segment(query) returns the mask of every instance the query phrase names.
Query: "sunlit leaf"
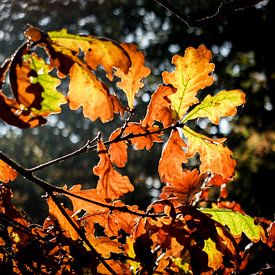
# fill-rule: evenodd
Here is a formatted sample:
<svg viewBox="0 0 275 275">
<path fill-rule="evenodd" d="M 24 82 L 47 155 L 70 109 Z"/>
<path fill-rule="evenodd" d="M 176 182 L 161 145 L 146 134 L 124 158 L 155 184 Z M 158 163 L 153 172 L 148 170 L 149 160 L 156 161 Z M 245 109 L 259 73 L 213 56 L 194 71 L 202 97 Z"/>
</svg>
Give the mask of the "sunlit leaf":
<svg viewBox="0 0 275 275">
<path fill-rule="evenodd" d="M 183 122 L 194 119 L 198 118 L 207 117 L 211 122 L 218 125 L 221 117 L 234 116 L 237 111 L 236 107 L 245 104 L 245 95 L 242 91 L 238 90 L 233 90 L 227 91 L 223 90 L 213 96 L 207 95 L 202 102 L 198 105 L 190 112 L 187 115 L 184 119 Z"/>
<path fill-rule="evenodd" d="M 188 140 L 188 157 L 193 157 L 197 153 L 199 153 L 201 162 L 200 167 L 200 173 L 210 172 L 214 174 L 220 174 L 223 178 L 226 181 L 230 180 L 234 174 L 236 162 L 232 157 L 232 152 L 226 147 L 222 144 L 226 139 L 212 139 L 205 136 L 201 134 L 195 132 L 188 127 L 186 125 L 183 129 L 183 133 Z"/>
<path fill-rule="evenodd" d="M 113 119 L 114 111 L 112 100 L 108 92 L 103 83 L 98 80 L 92 72 L 85 70 L 77 64 L 74 64 L 70 71 L 70 80 L 68 97 L 69 101 L 69 105 L 72 110 L 75 110 L 83 106 L 83 113 L 85 117 L 90 118 L 93 122 L 99 117 L 103 123 Z"/>
<path fill-rule="evenodd" d="M 211 85 L 215 79 L 213 77 L 208 75 L 214 70 L 214 64 L 210 62 L 211 57 L 211 53 L 204 45 L 200 45 L 197 49 L 190 47 L 185 50 L 185 55 L 183 56 L 175 55 L 172 59 L 172 64 L 176 65 L 175 71 L 171 72 L 166 71 L 162 73 L 163 80 L 166 84 L 170 84 L 177 89 L 176 93 L 175 93 L 168 97 L 171 101 L 171 107 L 174 112 L 173 117 L 177 119 L 182 119 L 184 115 L 190 106 L 199 102 L 198 98 L 196 96 L 199 90 Z"/>
<path fill-rule="evenodd" d="M 49 208 L 49 213 L 50 217 L 58 222 L 60 228 L 63 232 L 65 236 L 69 237 L 73 240 L 77 240 L 79 237 L 78 233 L 77 232 L 67 219 L 65 217 L 60 210 L 51 197 L 47 199 L 47 201 Z M 65 209 L 64 207 L 64 209 L 68 214 L 70 216 L 74 213 L 70 213 L 69 209 Z M 73 218 L 71 217 L 72 222 L 73 222 L 76 224 Z"/>
<path fill-rule="evenodd" d="M 228 209 L 216 209 L 207 208 L 199 210 L 202 212 L 211 215 L 211 218 L 223 225 L 229 228 L 232 235 L 236 238 L 240 238 L 243 232 L 252 242 L 259 242 L 262 238 L 263 242 L 266 238 L 264 231 L 261 225 L 255 223 L 254 219 L 248 215 L 244 215 L 238 212 L 233 211 Z"/>
<path fill-rule="evenodd" d="M 184 148 L 186 148 L 186 144 L 180 136 L 178 131 L 174 129 L 171 133 L 169 138 L 163 150 L 158 169 L 161 181 L 166 182 L 173 183 L 175 179 L 180 179 L 182 175 L 183 171 L 182 165 L 188 161 Z"/>
<path fill-rule="evenodd" d="M 93 169 L 95 175 L 99 176 L 99 180 L 97 186 L 98 193 L 104 198 L 108 200 L 112 200 L 120 197 L 125 194 L 134 190 L 133 186 L 130 182 L 128 176 L 123 176 L 114 169 L 111 162 L 108 154 L 104 145 L 101 140 L 98 144 L 98 149 L 100 161 Z"/>
<path fill-rule="evenodd" d="M 0 160 L 0 181 L 6 183 L 8 183 L 10 181 L 14 181 L 17 177 L 17 172 L 7 164 L 4 161 Z"/>
<path fill-rule="evenodd" d="M 142 123 L 138 123 L 130 122 L 132 123 L 128 123 L 128 125 L 124 131 L 123 137 L 129 135 L 131 142 L 137 150 L 141 150 L 145 149 L 150 150 L 155 142 L 159 143 L 164 141 L 159 137 L 162 135 L 159 131 L 159 127 L 158 126 L 144 127 L 140 124 Z M 132 137 L 132 135 L 139 135 L 141 136 Z M 148 133 L 147 135 L 145 134 Z"/>
<path fill-rule="evenodd" d="M 127 150 L 128 148 L 127 141 L 119 141 L 121 142 L 116 142 L 111 144 L 109 147 L 108 151 L 110 155 L 110 158 L 111 162 L 116 164 L 116 166 L 121 168 L 125 166 L 128 160 Z M 120 135 L 121 131 L 121 128 L 117 129 L 110 135 L 109 140 L 110 141 L 114 140 L 116 138 Z"/>
<path fill-rule="evenodd" d="M 201 186 L 203 182 L 204 177 L 203 175 L 199 175 L 199 170 L 195 169 L 191 171 L 187 170 L 181 173 L 181 175 L 177 177 L 167 185 L 163 187 L 160 197 L 164 199 L 172 197 L 176 197 L 184 202 L 184 204 L 188 204 L 192 199 L 195 194 L 200 191 Z"/>
<path fill-rule="evenodd" d="M 171 103 L 168 97 L 174 93 L 175 93 L 176 89 L 175 89 L 170 86 L 161 85 L 158 88 L 153 94 L 151 98 L 150 102 L 147 108 L 147 112 L 146 116 L 142 122 L 142 125 L 144 126 L 148 125 L 151 126 L 154 124 L 154 120 L 162 123 L 164 127 L 168 127 L 172 124 L 173 120 L 172 116 Z"/>
<path fill-rule="evenodd" d="M 81 49 L 84 53 L 84 58 L 88 65 L 94 70 L 100 65 L 102 65 L 107 73 L 109 78 L 112 80 L 113 68 L 118 68 L 127 74 L 129 68 L 131 64 L 129 57 L 125 51 L 115 42 L 107 39 L 97 38 L 93 36 L 83 35 L 76 35 L 67 33 L 67 29 L 62 29 L 61 31 L 57 31 L 47 32 L 52 42 L 56 44 L 72 51 L 77 55 Z"/>
<path fill-rule="evenodd" d="M 206 240 L 204 240 L 204 246 L 202 250 L 206 253 L 207 253 L 208 259 L 208 266 L 212 268 L 214 271 L 219 269 L 219 268 L 223 266 L 223 254 L 217 249 L 216 244 L 214 241 L 209 238 Z"/>
<path fill-rule="evenodd" d="M 134 105 L 134 99 L 136 94 L 144 85 L 141 81 L 151 73 L 150 69 L 144 66 L 144 57 L 143 53 L 138 51 L 136 45 L 132 44 L 124 44 L 126 43 L 122 44 L 121 45 L 129 55 L 131 59 L 131 66 L 128 72 L 126 73 L 123 71 L 119 69 L 115 72 L 115 75 L 121 79 L 121 81 L 117 83 L 117 86 L 122 89 L 125 93 L 127 97 L 128 103 L 130 109 L 133 109 Z"/>
<path fill-rule="evenodd" d="M 35 98 L 32 100 L 34 101 L 38 99 L 40 95 L 42 99 L 41 104 L 41 108 L 38 109 L 35 105 L 31 104 L 33 113 L 46 115 L 50 113 L 56 113 L 61 111 L 60 105 L 67 103 L 67 101 L 64 95 L 56 90 L 56 87 L 60 85 L 60 80 L 54 77 L 49 74 L 53 68 L 46 64 L 44 60 L 36 55 L 32 54 L 23 56 L 23 62 L 26 68 L 21 68 L 23 73 L 22 78 L 22 82 L 20 82 L 20 71 L 18 72 L 19 76 L 18 79 L 17 84 L 19 88 L 19 98 L 23 97 L 22 98 L 22 102 L 25 106 L 29 106 L 24 104 L 24 93 L 33 93 Z M 20 89 L 24 88 L 26 84 L 26 91 Z M 41 95 L 38 90 L 42 88 Z M 30 71 L 28 71 L 28 66 L 29 64 Z M 24 75 L 24 72 L 28 74 L 29 75 Z M 27 84 L 29 81 L 29 85 Z"/>
</svg>

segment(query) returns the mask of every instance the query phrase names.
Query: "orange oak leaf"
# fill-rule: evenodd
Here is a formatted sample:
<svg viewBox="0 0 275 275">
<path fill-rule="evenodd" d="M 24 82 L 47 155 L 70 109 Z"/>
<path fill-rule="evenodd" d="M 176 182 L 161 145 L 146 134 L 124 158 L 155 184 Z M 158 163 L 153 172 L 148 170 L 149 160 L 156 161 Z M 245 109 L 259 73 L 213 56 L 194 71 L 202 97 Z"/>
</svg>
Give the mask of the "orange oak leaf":
<svg viewBox="0 0 275 275">
<path fill-rule="evenodd" d="M 125 166 L 128 160 L 127 150 L 128 148 L 127 141 L 123 140 L 125 141 L 122 141 L 110 144 L 108 151 L 108 154 L 109 152 L 111 162 L 116 164 L 116 166 L 121 168 Z M 109 138 L 109 141 L 111 141 L 118 137 L 119 136 L 121 132 L 121 128 L 117 128 L 114 132 L 113 131 Z"/>
<path fill-rule="evenodd" d="M 131 64 L 131 61 L 126 51 L 120 45 L 115 42 L 110 40 L 88 35 L 76 35 L 67 33 L 67 29 L 63 29 L 60 31 L 56 31 L 48 32 L 49 37 L 51 41 L 55 44 L 73 52 L 78 55 L 80 49 L 84 54 L 84 58 L 88 66 L 94 70 L 100 65 L 102 65 L 107 73 L 110 80 L 112 80 L 113 76 L 113 68 L 119 68 L 122 72 L 127 73 L 129 68 Z"/>
<path fill-rule="evenodd" d="M 135 146 L 135 149 L 140 150 L 141 150 L 145 149 L 150 150 L 155 142 L 163 142 L 163 140 L 159 137 L 163 134 L 158 132 L 159 131 L 159 127 L 158 126 L 144 127 L 140 123 L 130 122 L 132 123 L 128 123 L 128 125 L 124 131 L 123 136 L 125 136 L 129 135 L 131 139 L 131 143 Z M 142 136 L 134 137 L 132 139 L 131 135 L 138 135 L 140 134 Z M 153 134 L 149 134 L 151 132 L 157 132 Z M 148 135 L 143 135 L 147 133 L 148 133 Z"/>
<path fill-rule="evenodd" d="M 99 180 L 97 186 L 97 191 L 104 199 L 109 200 L 117 199 L 123 195 L 134 190 L 133 186 L 130 182 L 128 176 L 123 176 L 115 170 L 111 162 L 105 146 L 103 142 L 99 141 L 98 145 L 98 149 L 100 161 L 93 169 L 95 175 L 99 176 Z"/>
<path fill-rule="evenodd" d="M 158 169 L 161 181 L 166 182 L 173 183 L 175 179 L 179 179 L 181 176 L 183 172 L 182 164 L 187 162 L 188 161 L 186 153 L 182 148 L 186 148 L 186 144 L 180 136 L 178 130 L 173 130 L 171 133 L 169 138 L 163 150 Z"/>
<path fill-rule="evenodd" d="M 121 261 L 110 259 L 109 261 L 109 259 L 105 262 L 110 266 L 111 266 L 115 274 L 132 275 L 131 266 L 130 268 L 129 263 L 122 263 Z M 102 263 L 100 263 L 97 268 L 97 273 L 95 274 L 102 275 L 112 275 Z"/>
<path fill-rule="evenodd" d="M 168 97 L 174 93 L 175 93 L 176 89 L 175 89 L 171 86 L 160 85 L 156 91 L 154 92 L 152 96 L 149 104 L 147 108 L 147 113 L 142 123 L 143 126 L 147 126 L 145 125 L 151 126 L 154 124 L 154 120 L 162 123 L 164 127 L 169 127 L 173 122 L 172 112 L 171 107 L 171 102 Z"/>
<path fill-rule="evenodd" d="M 199 170 L 195 169 L 191 171 L 187 170 L 181 173 L 181 175 L 176 178 L 168 185 L 163 187 L 163 188 L 162 192 L 160 196 L 162 199 L 166 199 L 172 197 L 176 197 L 181 200 L 185 202 L 186 204 L 190 202 L 195 194 L 200 191 L 201 186 L 203 182 L 204 176 L 199 174 Z"/>
<path fill-rule="evenodd" d="M 83 210 L 91 214 L 95 214 L 103 212 L 109 209 L 96 205 L 92 203 L 87 202 L 83 200 L 66 195 L 71 201 L 72 203 L 73 208 L 73 212 L 76 213 L 82 210 Z M 88 199 L 101 203 L 106 203 L 103 197 L 98 193 L 97 189 L 81 189 L 81 184 L 76 184 L 78 185 L 73 185 L 68 191 L 71 193 L 82 197 Z M 67 186 L 65 186 L 63 190 L 67 190 Z"/>
<path fill-rule="evenodd" d="M 99 117 L 103 123 L 113 119 L 114 110 L 112 100 L 106 88 L 103 83 L 98 80 L 93 73 L 88 70 L 85 70 L 77 64 L 75 63 L 70 70 L 69 74 L 71 79 L 70 81 L 68 97 L 69 101 L 69 105 L 72 110 L 75 110 L 83 106 L 83 113 L 85 117 L 90 118 L 93 122 Z"/>
<path fill-rule="evenodd" d="M 125 93 L 127 97 L 129 107 L 133 110 L 134 104 L 134 100 L 136 93 L 145 85 L 141 81 L 151 73 L 150 69 L 144 66 L 144 57 L 143 53 L 138 51 L 136 45 L 132 44 L 128 44 L 122 43 L 121 45 L 129 55 L 132 63 L 130 68 L 128 72 L 126 73 L 119 69 L 114 74 L 122 80 L 116 84 L 117 86 L 122 89 Z"/>
<path fill-rule="evenodd" d="M 177 89 L 176 93 L 175 93 L 168 97 L 171 101 L 171 107 L 174 112 L 173 114 L 174 118 L 178 119 L 182 119 L 184 115 L 190 106 L 199 102 L 196 96 L 199 90 L 211 85 L 215 79 L 213 77 L 208 75 L 214 70 L 214 64 L 210 62 L 211 57 L 211 53 L 204 45 L 200 45 L 197 49 L 190 47 L 185 50 L 185 55 L 183 56 L 176 55 L 172 58 L 172 62 L 176 67 L 175 71 L 171 72 L 166 71 L 162 73 L 163 80 L 166 84 L 170 84 Z"/>
<path fill-rule="evenodd" d="M 207 117 L 211 122 L 215 124 L 219 124 L 220 118 L 223 117 L 231 116 L 235 115 L 237 111 L 236 107 L 245 104 L 245 95 L 242 91 L 238 90 L 232 90 L 228 91 L 224 90 L 213 96 L 207 95 L 200 104 L 196 106 L 193 110 L 188 113 L 182 122 L 186 122 L 189 120 L 198 118 Z"/>
<path fill-rule="evenodd" d="M 17 177 L 17 172 L 7 164 L 4 161 L 0 160 L 0 181 L 6 183 L 8 183 L 10 181 L 14 181 Z"/>
<path fill-rule="evenodd" d="M 65 236 L 71 238 L 72 240 L 76 240 L 80 237 L 74 228 L 68 221 L 64 216 L 55 203 L 50 196 L 47 200 L 47 201 L 49 208 L 49 215 L 52 219 L 57 221 L 60 228 L 63 232 Z M 68 214 L 71 218 L 72 221 L 77 225 L 73 217 L 72 216 L 73 213 L 68 209 L 64 208 L 64 209 Z"/>
<path fill-rule="evenodd" d="M 188 140 L 188 157 L 192 157 L 198 152 L 200 156 L 201 165 L 200 166 L 200 173 L 210 172 L 214 174 L 220 174 L 225 181 L 229 181 L 234 176 L 236 161 L 232 157 L 232 152 L 226 147 L 222 144 L 226 139 L 212 139 L 208 137 L 193 131 L 189 127 L 185 126 L 183 129 L 183 133 Z"/>
</svg>

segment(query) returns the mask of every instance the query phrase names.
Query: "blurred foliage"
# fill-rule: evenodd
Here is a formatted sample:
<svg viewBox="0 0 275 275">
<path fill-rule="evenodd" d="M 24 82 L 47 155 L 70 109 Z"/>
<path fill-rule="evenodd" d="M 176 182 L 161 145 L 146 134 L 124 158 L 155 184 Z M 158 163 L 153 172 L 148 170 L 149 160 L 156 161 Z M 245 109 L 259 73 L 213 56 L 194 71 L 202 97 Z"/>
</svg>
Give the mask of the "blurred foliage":
<svg viewBox="0 0 275 275">
<path fill-rule="evenodd" d="M 273 218 L 275 201 L 274 195 L 270 192 L 274 179 L 275 164 L 274 89 L 275 76 L 274 67 L 274 43 L 271 38 L 274 24 L 274 1 L 264 0 L 255 5 L 234 9 L 219 13 L 212 18 L 201 23 L 201 27 L 190 27 L 159 5 L 154 1 L 138 0 L 134 1 L 126 0 L 75 0 L 11 1 L 5 0 L 0 2 L 0 58 L 1 62 L 23 42 L 23 33 L 28 23 L 47 31 L 67 28 L 69 32 L 93 34 L 113 38 L 121 41 L 138 43 L 140 49 L 144 51 L 147 64 L 152 70 L 152 75 L 146 79 L 144 88 L 137 98 L 138 107 L 133 120 L 139 120 L 144 113 L 149 98 L 160 82 L 161 71 L 173 69 L 169 62 L 173 54 L 182 54 L 187 46 L 197 46 L 202 43 L 212 50 L 217 81 L 209 90 L 214 93 L 222 89 L 242 88 L 247 95 L 247 104 L 240 111 L 239 117 L 234 120 L 223 119 L 219 127 L 211 126 L 205 118 L 197 121 L 197 127 L 207 130 L 210 135 L 217 136 L 229 135 L 228 140 L 229 146 L 234 152 L 238 163 L 236 177 L 230 188 L 231 197 L 242 204 L 243 208 L 251 215 Z M 83 118 L 80 112 L 69 112 L 65 108 L 60 116 L 52 115 L 46 126 L 30 130 L 20 130 L 0 123 L 0 149 L 26 167 L 31 167 L 70 152 L 82 146 L 100 130 L 107 139 L 109 134 L 121 121 L 117 121 L 103 125 L 91 122 Z M 161 145 L 154 145 L 154 154 L 146 152 L 136 152 L 130 155 L 129 163 L 123 172 L 131 177 L 136 189 L 134 195 L 126 199 L 143 206 L 147 205 L 151 199 L 158 196 L 160 184 L 157 173 L 157 160 L 161 151 Z M 38 172 L 38 176 L 61 186 L 81 183 L 91 187 L 96 181 L 91 171 L 98 158 L 92 152 Z M 37 220 L 43 213 L 43 206 L 39 204 L 41 192 L 21 178 L 11 185 L 15 191 L 14 200 Z M 202 18 L 213 15 L 218 11 L 221 1 L 194 0 L 190 1 L 174 1 L 170 0 L 180 11 L 195 19 Z"/>
</svg>

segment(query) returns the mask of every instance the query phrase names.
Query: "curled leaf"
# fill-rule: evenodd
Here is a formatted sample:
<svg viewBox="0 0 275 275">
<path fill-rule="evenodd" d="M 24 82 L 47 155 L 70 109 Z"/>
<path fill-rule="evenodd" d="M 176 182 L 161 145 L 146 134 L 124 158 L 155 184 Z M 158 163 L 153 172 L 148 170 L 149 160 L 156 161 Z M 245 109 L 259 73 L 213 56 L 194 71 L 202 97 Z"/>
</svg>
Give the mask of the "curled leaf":
<svg viewBox="0 0 275 275">
<path fill-rule="evenodd" d="M 131 64 L 129 57 L 122 47 L 117 44 L 113 41 L 107 39 L 99 38 L 93 37 L 95 36 L 69 34 L 65 28 L 60 31 L 56 31 L 48 32 L 49 37 L 51 41 L 57 45 L 69 50 L 73 52 L 78 55 L 80 49 L 84 54 L 84 58 L 88 66 L 94 70 L 100 65 L 102 65 L 107 73 L 108 77 L 112 80 L 113 68 L 118 68 L 127 74 L 129 68 Z"/>
</svg>

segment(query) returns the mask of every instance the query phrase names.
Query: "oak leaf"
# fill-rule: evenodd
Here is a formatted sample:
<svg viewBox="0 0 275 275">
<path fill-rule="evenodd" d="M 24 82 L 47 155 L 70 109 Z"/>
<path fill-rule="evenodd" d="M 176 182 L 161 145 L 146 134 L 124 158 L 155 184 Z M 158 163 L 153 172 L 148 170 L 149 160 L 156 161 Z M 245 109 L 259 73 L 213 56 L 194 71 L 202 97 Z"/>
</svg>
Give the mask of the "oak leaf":
<svg viewBox="0 0 275 275">
<path fill-rule="evenodd" d="M 244 215 L 238 212 L 233 211 L 228 209 L 222 209 L 207 208 L 199 210 L 202 212 L 211 215 L 211 218 L 224 226 L 227 226 L 234 238 L 241 238 L 243 232 L 251 241 L 255 243 L 260 241 L 262 239 L 265 243 L 266 237 L 264 230 L 261 225 L 255 223 L 254 219 L 248 215 Z"/>
<path fill-rule="evenodd" d="M 169 138 L 163 150 L 159 164 L 158 170 L 159 172 L 160 178 L 162 182 L 166 182 L 173 183 L 175 179 L 177 179 L 181 178 L 183 171 L 182 164 L 187 162 L 188 161 L 186 153 L 182 148 L 186 148 L 186 144 L 180 136 L 178 130 L 173 130 L 171 133 Z"/>
<path fill-rule="evenodd" d="M 156 91 L 154 92 L 152 96 L 149 104 L 147 108 L 147 112 L 145 117 L 142 122 L 143 127 L 147 125 L 151 127 L 154 123 L 154 121 L 161 122 L 165 128 L 170 126 L 173 122 L 172 112 L 171 107 L 171 102 L 168 97 L 174 93 L 175 93 L 176 89 L 175 89 L 171 86 L 160 85 Z"/>
<path fill-rule="evenodd" d="M 84 116 L 94 121 L 99 117 L 103 123 L 113 119 L 114 110 L 112 100 L 106 87 L 97 79 L 93 73 L 88 70 L 85 70 L 77 64 L 75 63 L 70 70 L 70 78 L 68 98 L 69 100 L 69 105 L 72 110 L 76 110 L 82 106 Z"/>
<path fill-rule="evenodd" d="M 116 70 L 115 75 L 121 79 L 121 81 L 117 82 L 117 86 L 122 89 L 125 93 L 127 97 L 129 107 L 133 110 L 134 104 L 134 100 L 136 93 L 145 85 L 141 81 L 151 73 L 150 69 L 144 66 L 144 57 L 143 53 L 138 51 L 136 45 L 132 44 L 128 44 L 122 43 L 121 45 L 129 55 L 131 60 L 131 66 L 128 72 L 126 73 L 119 69 Z"/>
<path fill-rule="evenodd" d="M 207 117 L 211 122 L 218 125 L 221 117 L 234 116 L 237 111 L 236 107 L 245 104 L 245 95 L 242 91 L 238 90 L 232 90 L 228 91 L 224 90 L 213 96 L 207 95 L 200 104 L 195 107 L 192 111 L 187 114 L 183 121 L 186 122 L 193 119 Z"/>
<path fill-rule="evenodd" d="M 128 176 L 123 176 L 114 169 L 111 162 L 105 146 L 103 142 L 99 141 L 98 145 L 98 149 L 100 161 L 93 169 L 95 175 L 99 176 L 99 180 L 97 186 L 97 190 L 100 195 L 106 200 L 113 200 L 118 198 L 125 194 L 134 190 L 133 186 L 130 182 Z"/>
<path fill-rule="evenodd" d="M 123 136 L 125 136 L 129 135 L 131 142 L 137 150 L 141 150 L 145 149 L 150 150 L 155 142 L 163 142 L 163 140 L 159 137 L 162 135 L 159 131 L 159 127 L 158 126 L 144 127 L 140 123 L 130 122 L 124 131 Z M 141 136 L 134 137 L 130 137 L 133 135 L 139 135 Z"/>
<path fill-rule="evenodd" d="M 128 160 L 127 150 L 128 148 L 127 141 L 123 140 L 124 141 L 114 142 L 116 143 L 111 143 L 109 147 L 108 152 L 109 153 L 111 162 L 116 164 L 116 166 L 121 168 L 125 166 Z M 119 136 L 121 132 L 121 128 L 119 128 L 114 131 L 114 133 L 113 131 L 109 138 L 109 141 L 115 140 Z"/>
<path fill-rule="evenodd" d="M 127 73 L 131 63 L 130 59 L 125 50 L 118 44 L 110 40 L 88 35 L 76 35 L 67 33 L 67 29 L 63 29 L 60 31 L 56 31 L 48 32 L 49 37 L 52 42 L 75 53 L 75 55 L 78 55 L 80 49 L 84 54 L 84 58 L 88 66 L 94 70 L 100 65 L 102 65 L 107 73 L 110 80 L 112 80 L 113 76 L 113 68 L 118 68 L 125 73 Z"/>
<path fill-rule="evenodd" d="M 160 196 L 162 199 L 166 199 L 172 197 L 176 197 L 182 201 L 185 203 L 183 204 L 188 204 L 192 199 L 195 194 L 200 191 L 201 186 L 203 182 L 204 176 L 205 175 L 200 175 L 198 169 L 191 170 L 193 171 L 188 170 L 184 171 L 181 175 L 176 178 L 169 184 L 163 187 L 162 192 Z"/>
<path fill-rule="evenodd" d="M 1 182 L 8 183 L 10 181 L 14 181 L 17 177 L 17 172 L 6 163 L 4 161 L 0 160 L 0 180 Z"/>
<path fill-rule="evenodd" d="M 201 134 L 197 133 L 189 128 L 186 125 L 183 129 L 183 133 L 188 140 L 188 152 L 187 154 L 189 158 L 193 157 L 197 153 L 199 153 L 201 162 L 200 167 L 200 173 L 210 172 L 214 174 L 220 174 L 225 181 L 229 181 L 234 175 L 235 168 L 236 162 L 232 157 L 232 152 L 228 148 L 223 145 L 224 139 L 212 139 L 208 137 Z"/>
<path fill-rule="evenodd" d="M 79 236 L 77 232 L 67 219 L 65 217 L 53 200 L 50 196 L 47 200 L 47 201 L 49 208 L 49 215 L 52 219 L 57 221 L 60 228 L 63 232 L 65 236 L 71 238 L 72 240 L 76 240 L 80 237 Z M 64 209 L 71 218 L 72 222 L 73 222 L 77 225 L 73 217 L 72 218 L 73 213 L 68 209 L 64 208 Z"/>
<path fill-rule="evenodd" d="M 190 106 L 199 102 L 198 98 L 196 96 L 199 90 L 211 85 L 213 84 L 214 78 L 208 75 L 214 70 L 214 64 L 210 62 L 211 57 L 211 53 L 204 45 L 200 45 L 197 49 L 190 47 L 185 50 L 185 54 L 183 57 L 178 55 L 173 56 L 172 60 L 172 64 L 176 65 L 175 71 L 171 72 L 170 73 L 166 71 L 162 73 L 163 80 L 166 84 L 170 84 L 177 89 L 176 93 L 175 93 L 168 97 L 171 101 L 171 107 L 174 112 L 173 117 L 178 120 L 178 119 L 182 119 L 184 115 Z"/>
</svg>

